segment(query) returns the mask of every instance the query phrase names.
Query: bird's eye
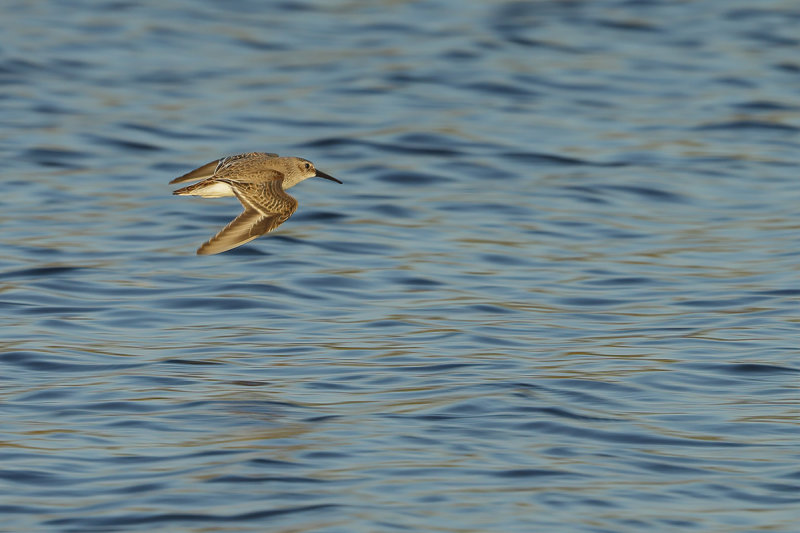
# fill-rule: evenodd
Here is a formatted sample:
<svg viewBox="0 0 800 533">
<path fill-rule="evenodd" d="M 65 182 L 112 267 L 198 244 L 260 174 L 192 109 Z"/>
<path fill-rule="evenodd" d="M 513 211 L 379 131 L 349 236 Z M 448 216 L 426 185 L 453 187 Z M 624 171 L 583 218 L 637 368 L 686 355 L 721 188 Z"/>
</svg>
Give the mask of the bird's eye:
<svg viewBox="0 0 800 533">
<path fill-rule="evenodd" d="M 310 168 L 310 164 L 309 163 L 305 163 L 305 169 L 309 169 Z"/>
</svg>

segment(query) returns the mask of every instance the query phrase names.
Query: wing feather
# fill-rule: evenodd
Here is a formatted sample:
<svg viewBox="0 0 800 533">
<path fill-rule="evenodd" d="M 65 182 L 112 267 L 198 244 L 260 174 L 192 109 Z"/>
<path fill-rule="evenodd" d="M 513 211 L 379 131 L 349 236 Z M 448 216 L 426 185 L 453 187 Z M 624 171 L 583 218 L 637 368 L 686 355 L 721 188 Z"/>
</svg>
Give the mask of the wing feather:
<svg viewBox="0 0 800 533">
<path fill-rule="evenodd" d="M 174 184 L 205 179 L 215 176 L 219 172 L 230 168 L 238 163 L 248 159 L 259 158 L 271 158 L 278 157 L 278 154 L 270 153 L 250 152 L 252 153 L 239 154 L 218 159 L 210 162 L 170 181 L 169 184 Z"/>
<path fill-rule="evenodd" d="M 258 184 L 237 182 L 232 180 L 220 180 L 229 184 L 244 207 L 244 211 L 229 224 L 197 250 L 197 254 L 202 255 L 214 254 L 226 251 L 246 243 L 275 229 L 292 215 L 298 206 L 295 199 L 283 191 L 282 184 L 283 175 L 279 173 L 273 179 Z"/>
<path fill-rule="evenodd" d="M 282 222 L 278 214 L 267 215 L 251 209 L 246 209 L 217 234 L 201 246 L 197 251 L 197 255 L 207 255 L 220 253 L 242 245 L 272 230 Z"/>
<path fill-rule="evenodd" d="M 191 181 L 195 181 L 208 178 L 213 175 L 221 160 L 215 160 L 174 179 L 168 183 L 175 184 Z"/>
</svg>

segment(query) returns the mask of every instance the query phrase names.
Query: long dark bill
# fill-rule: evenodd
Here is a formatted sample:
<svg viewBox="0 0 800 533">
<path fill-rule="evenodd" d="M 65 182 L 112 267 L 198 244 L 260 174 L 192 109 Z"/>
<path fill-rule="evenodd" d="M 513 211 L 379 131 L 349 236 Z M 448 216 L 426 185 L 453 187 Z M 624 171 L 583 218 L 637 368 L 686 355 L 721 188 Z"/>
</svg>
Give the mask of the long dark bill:
<svg viewBox="0 0 800 533">
<path fill-rule="evenodd" d="M 338 183 L 340 184 L 344 183 L 330 175 L 319 170 L 316 170 L 316 172 L 315 176 L 318 177 L 330 180 Z"/>
</svg>

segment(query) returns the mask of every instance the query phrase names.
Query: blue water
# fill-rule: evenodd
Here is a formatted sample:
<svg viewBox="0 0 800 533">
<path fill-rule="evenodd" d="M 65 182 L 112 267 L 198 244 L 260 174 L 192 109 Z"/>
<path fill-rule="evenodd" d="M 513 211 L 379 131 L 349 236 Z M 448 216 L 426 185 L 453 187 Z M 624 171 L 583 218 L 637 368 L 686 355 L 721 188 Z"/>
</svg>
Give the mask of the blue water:
<svg viewBox="0 0 800 533">
<path fill-rule="evenodd" d="M 461 1 L 115 2 L 11 0 L 0 15 L 0 154 L 4 163 L 0 201 L 0 527 L 10 531 L 256 531 L 350 533 L 384 531 L 488 532 L 796 531 L 800 496 L 800 32 L 800 8 L 793 1 Z M 306 157 L 345 184 L 310 179 L 292 190 L 301 207 L 278 231 L 225 254 L 197 257 L 194 250 L 241 211 L 235 199 L 204 200 L 172 196 L 167 181 L 217 157 L 254 150 Z"/>
</svg>

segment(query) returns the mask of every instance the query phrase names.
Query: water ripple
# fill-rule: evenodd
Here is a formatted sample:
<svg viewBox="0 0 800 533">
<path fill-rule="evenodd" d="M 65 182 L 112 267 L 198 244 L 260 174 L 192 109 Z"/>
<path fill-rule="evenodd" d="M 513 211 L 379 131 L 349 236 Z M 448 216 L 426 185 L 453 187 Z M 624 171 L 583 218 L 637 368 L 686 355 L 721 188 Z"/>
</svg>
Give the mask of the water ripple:
<svg viewBox="0 0 800 533">
<path fill-rule="evenodd" d="M 4 46 L 0 55 L 0 132 L 7 177 L 0 206 L 5 251 L 0 260 L 0 407 L 0 490 L 5 528 L 16 531 L 132 529 L 286 531 L 527 531 L 732 530 L 796 531 L 797 340 L 798 181 L 797 10 L 777 0 L 750 6 L 708 2 L 699 18 L 695 3 L 643 1 L 551 2 L 352 2 L 112 3 L 92 5 L 80 0 L 68 3 L 12 2 L 0 20 Z M 175 199 L 168 181 L 219 156 L 255 150 L 306 157 L 346 183 L 338 188 L 312 179 L 291 190 L 301 208 L 275 232 L 224 254 L 200 258 L 193 251 L 241 210 L 235 199 Z"/>
</svg>

